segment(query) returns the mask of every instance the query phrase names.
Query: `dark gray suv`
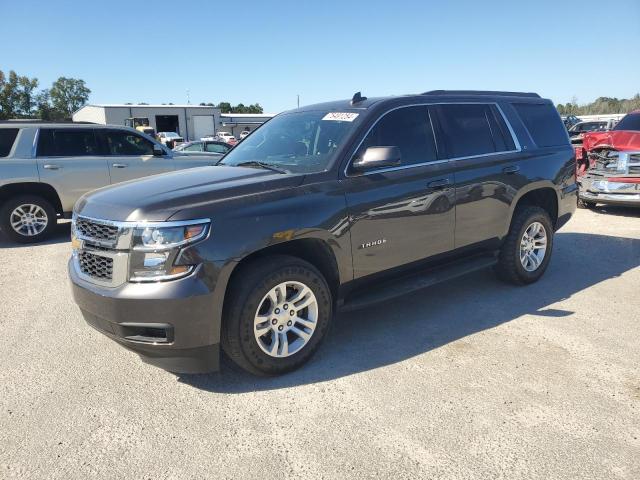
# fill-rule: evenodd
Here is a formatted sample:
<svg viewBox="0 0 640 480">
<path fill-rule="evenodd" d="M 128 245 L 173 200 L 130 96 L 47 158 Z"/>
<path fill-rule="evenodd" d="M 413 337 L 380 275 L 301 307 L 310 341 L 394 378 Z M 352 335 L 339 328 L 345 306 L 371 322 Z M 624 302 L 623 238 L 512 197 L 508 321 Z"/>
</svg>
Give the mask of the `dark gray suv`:
<svg viewBox="0 0 640 480">
<path fill-rule="evenodd" d="M 278 115 L 251 134 L 214 166 L 161 175 L 96 191 L 81 198 L 75 206 L 73 225 L 73 255 L 68 265 L 75 299 L 89 324 L 152 363 L 176 372 L 204 372 L 218 369 L 220 347 L 235 363 L 255 374 L 277 375 L 298 367 L 310 358 L 325 336 L 335 311 L 390 299 L 432 283 L 491 266 L 503 280 L 523 286 L 540 279 L 550 261 L 555 231 L 568 221 L 576 207 L 575 158 L 565 128 L 552 103 L 533 94 L 507 92 L 435 91 L 417 95 L 369 99 L 357 94 L 350 100 L 309 106 Z"/>
</svg>

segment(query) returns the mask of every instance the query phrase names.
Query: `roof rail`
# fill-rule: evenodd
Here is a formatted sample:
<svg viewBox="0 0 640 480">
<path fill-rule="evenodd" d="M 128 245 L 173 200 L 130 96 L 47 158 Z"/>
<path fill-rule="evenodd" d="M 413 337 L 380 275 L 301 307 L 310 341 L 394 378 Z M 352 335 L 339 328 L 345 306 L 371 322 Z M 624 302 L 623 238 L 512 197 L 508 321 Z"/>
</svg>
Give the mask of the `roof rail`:
<svg viewBox="0 0 640 480">
<path fill-rule="evenodd" d="M 50 124 L 96 124 L 96 122 L 84 121 L 62 120 L 51 120 L 29 119 L 10 119 L 6 120 L 0 120 L 0 124 L 10 124 L 27 123 Z"/>
<path fill-rule="evenodd" d="M 433 91 L 424 92 L 420 95 L 453 95 L 486 96 L 505 96 L 524 97 L 541 98 L 539 94 L 531 92 L 520 92 L 498 91 L 486 91 L 464 90 L 431 90 Z"/>
</svg>

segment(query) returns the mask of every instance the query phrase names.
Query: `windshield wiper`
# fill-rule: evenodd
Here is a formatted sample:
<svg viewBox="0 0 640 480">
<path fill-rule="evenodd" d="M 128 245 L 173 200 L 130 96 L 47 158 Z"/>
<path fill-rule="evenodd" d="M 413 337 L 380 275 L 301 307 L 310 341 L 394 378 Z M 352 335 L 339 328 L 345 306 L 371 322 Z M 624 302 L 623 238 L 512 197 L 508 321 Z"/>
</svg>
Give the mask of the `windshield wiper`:
<svg viewBox="0 0 640 480">
<path fill-rule="evenodd" d="M 259 167 L 273 171 L 284 174 L 291 173 L 284 169 L 278 167 L 272 164 L 259 161 L 247 161 L 236 164 L 236 166 Z"/>
</svg>

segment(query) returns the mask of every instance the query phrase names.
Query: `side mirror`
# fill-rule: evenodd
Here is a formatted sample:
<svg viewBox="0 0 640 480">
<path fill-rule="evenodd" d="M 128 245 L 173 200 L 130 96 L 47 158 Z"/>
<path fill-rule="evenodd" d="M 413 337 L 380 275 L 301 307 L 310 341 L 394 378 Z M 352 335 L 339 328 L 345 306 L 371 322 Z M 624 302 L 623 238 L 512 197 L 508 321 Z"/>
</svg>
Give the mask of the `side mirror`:
<svg viewBox="0 0 640 480">
<path fill-rule="evenodd" d="M 153 155 L 157 157 L 161 157 L 165 155 L 165 151 L 158 145 L 154 144 L 153 149 Z"/>
<path fill-rule="evenodd" d="M 395 146 L 380 146 L 376 147 L 368 147 L 360 158 L 358 158 L 353 162 L 352 167 L 355 171 L 364 171 L 384 167 L 398 166 L 401 162 L 401 153 L 399 148 Z"/>
</svg>

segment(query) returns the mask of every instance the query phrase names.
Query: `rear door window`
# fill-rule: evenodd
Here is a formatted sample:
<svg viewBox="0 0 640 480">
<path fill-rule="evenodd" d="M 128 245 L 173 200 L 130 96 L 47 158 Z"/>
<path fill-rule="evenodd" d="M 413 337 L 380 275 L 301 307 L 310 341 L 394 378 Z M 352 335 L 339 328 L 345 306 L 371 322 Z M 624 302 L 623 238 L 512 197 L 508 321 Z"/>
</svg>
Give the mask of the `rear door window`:
<svg viewBox="0 0 640 480">
<path fill-rule="evenodd" d="M 230 149 L 231 148 L 225 145 L 213 143 L 208 143 L 204 145 L 207 152 L 215 153 L 219 153 L 223 154 L 229 151 Z"/>
<path fill-rule="evenodd" d="M 442 130 L 449 157 L 454 158 L 466 157 L 515 150 L 514 142 L 502 117 L 493 105 L 483 104 L 450 104 L 439 106 L 440 118 Z"/>
<path fill-rule="evenodd" d="M 569 143 L 566 130 L 554 106 L 550 104 L 522 103 L 514 103 L 513 105 L 531 136 L 535 143 L 540 147 L 561 146 Z"/>
<path fill-rule="evenodd" d="M 153 150 L 154 144 L 150 141 L 137 134 L 128 131 L 108 130 L 100 133 L 106 148 L 108 155 L 119 156 L 136 156 L 153 155 Z"/>
<path fill-rule="evenodd" d="M 2 128 L 0 131 L 0 157 L 7 157 L 11 151 L 19 130 L 20 129 L 14 128 Z"/>
<path fill-rule="evenodd" d="M 100 150 L 93 129 L 69 129 L 41 129 L 39 133 L 37 156 L 56 156 L 75 157 L 100 155 Z"/>
<path fill-rule="evenodd" d="M 359 154 L 363 154 L 366 148 L 374 146 L 395 146 L 399 148 L 401 153 L 401 165 L 408 165 L 428 162 L 437 160 L 437 153 L 435 140 L 427 106 L 415 106 L 396 109 L 384 115 L 375 125 L 364 140 Z"/>
</svg>

